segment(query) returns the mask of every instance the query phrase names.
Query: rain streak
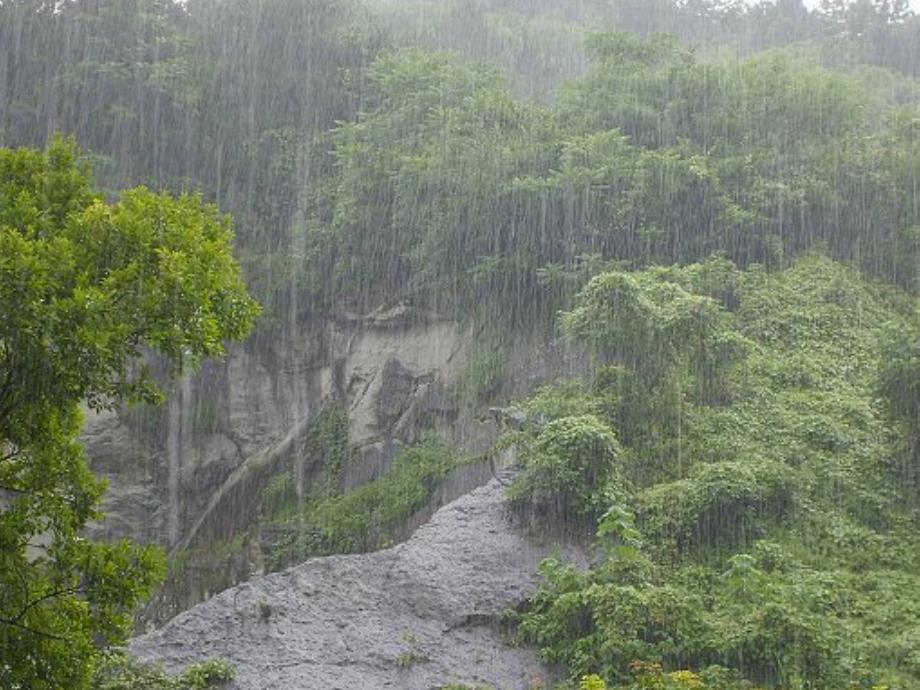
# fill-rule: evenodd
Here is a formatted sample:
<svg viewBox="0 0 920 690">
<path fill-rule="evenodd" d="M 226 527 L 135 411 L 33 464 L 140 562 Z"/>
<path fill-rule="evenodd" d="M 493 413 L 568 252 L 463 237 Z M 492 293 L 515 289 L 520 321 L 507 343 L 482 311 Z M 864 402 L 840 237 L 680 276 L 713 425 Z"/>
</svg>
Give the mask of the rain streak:
<svg viewBox="0 0 920 690">
<path fill-rule="evenodd" d="M 893 0 L 0 0 L 0 690 L 915 690 L 920 688 L 920 3 Z"/>
</svg>

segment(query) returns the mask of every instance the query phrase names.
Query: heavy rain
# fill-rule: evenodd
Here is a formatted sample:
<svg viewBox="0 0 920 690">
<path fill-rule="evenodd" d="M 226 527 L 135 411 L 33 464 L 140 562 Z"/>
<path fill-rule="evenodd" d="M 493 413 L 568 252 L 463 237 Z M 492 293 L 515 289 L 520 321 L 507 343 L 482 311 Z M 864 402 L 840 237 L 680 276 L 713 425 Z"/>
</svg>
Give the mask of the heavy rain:
<svg viewBox="0 0 920 690">
<path fill-rule="evenodd" d="M 871 0 L 0 0 L 0 690 L 484 690 L 913 690 L 920 681 L 920 2 Z"/>
</svg>

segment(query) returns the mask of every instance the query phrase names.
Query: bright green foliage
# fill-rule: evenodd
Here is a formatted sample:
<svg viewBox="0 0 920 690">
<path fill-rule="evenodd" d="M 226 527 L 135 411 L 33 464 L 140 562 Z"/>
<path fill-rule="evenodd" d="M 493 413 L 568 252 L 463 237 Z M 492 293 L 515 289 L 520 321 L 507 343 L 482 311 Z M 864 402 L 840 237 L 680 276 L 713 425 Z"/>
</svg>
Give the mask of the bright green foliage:
<svg viewBox="0 0 920 690">
<path fill-rule="evenodd" d="M 629 666 L 633 677 L 629 685 L 623 687 L 629 690 L 753 690 L 749 683 L 743 682 L 730 672 L 718 666 L 712 666 L 704 669 L 699 673 L 687 670 L 665 672 L 660 664 L 653 662 L 641 662 L 637 661 Z"/>
<path fill-rule="evenodd" d="M 598 370 L 594 382 L 595 409 L 608 416 L 621 439 L 636 450 L 647 473 L 673 475 L 673 469 L 681 470 L 685 443 L 683 435 L 688 399 L 716 403 L 732 396 L 727 377 L 733 363 L 743 356 L 748 346 L 746 339 L 730 329 L 730 316 L 716 298 L 731 299 L 737 272 L 722 259 L 716 259 L 682 268 L 652 268 L 642 272 L 608 271 L 592 279 L 576 298 L 574 308 L 562 315 L 562 329 L 612 363 Z"/>
<path fill-rule="evenodd" d="M 530 509 L 543 520 L 566 519 L 573 521 L 583 517 L 595 518 L 603 497 L 597 493 L 608 485 L 616 483 L 617 468 L 616 463 L 621 450 L 613 431 L 591 414 L 577 417 L 562 417 L 549 422 L 531 443 L 522 448 L 522 458 L 525 469 L 516 479 L 508 493 L 513 506 Z"/>
<path fill-rule="evenodd" d="M 609 362 L 589 382 L 543 391 L 524 405 L 547 430 L 581 412 L 618 431 L 624 376 L 641 373 L 636 388 L 650 391 L 646 369 L 682 360 L 683 381 L 692 383 L 702 360 L 696 345 L 721 332 L 720 338 L 743 344 L 723 369 L 725 397 L 699 395 L 696 384 L 679 388 L 679 419 L 666 409 L 643 407 L 647 427 L 663 438 L 651 444 L 648 434 L 619 435 L 623 447 L 613 480 L 595 492 L 609 501 L 597 529 L 606 558 L 585 573 L 552 559 L 543 565 L 546 582 L 521 618 L 521 631 L 550 661 L 564 664 L 574 682 L 593 673 L 615 688 L 738 688 L 743 680 L 776 688 L 913 687 L 920 681 L 920 610 L 913 595 L 920 584 L 914 483 L 904 482 L 901 463 L 904 412 L 911 410 L 910 377 L 893 376 L 911 366 L 913 328 L 893 319 L 904 298 L 867 282 L 855 272 L 820 256 L 808 255 L 783 271 L 706 269 L 706 264 L 602 275 L 590 283 L 565 321 Z M 714 309 L 719 316 L 670 341 L 663 328 L 649 332 L 647 323 L 681 323 L 681 315 Z M 658 448 L 681 450 L 656 460 L 657 472 L 648 472 L 647 454 Z M 607 299 L 599 286 L 629 286 L 626 298 Z M 888 391 L 884 410 L 875 394 Z M 660 339 L 664 346 L 641 348 Z"/>
<path fill-rule="evenodd" d="M 398 528 L 415 512 L 424 506 L 440 482 L 459 463 L 455 452 L 434 436 L 397 452 L 391 467 L 379 478 L 343 494 L 320 494 L 308 499 L 305 505 L 293 514 L 283 512 L 275 518 L 293 528 L 290 540 L 273 546 L 267 557 L 271 565 L 280 566 L 312 556 L 373 550 L 387 546 Z"/>
<path fill-rule="evenodd" d="M 97 647 L 120 641 L 129 630 L 134 606 L 150 592 L 162 569 L 161 557 L 154 549 L 88 542 L 79 533 L 88 520 L 98 517 L 97 504 L 105 486 L 89 473 L 83 449 L 75 442 L 82 423 L 81 402 L 95 409 L 133 400 L 155 401 L 161 397 L 144 368 L 142 354 L 153 349 L 184 367 L 223 353 L 223 340 L 243 338 L 259 309 L 245 291 L 230 251 L 230 221 L 196 197 L 158 195 L 141 188 L 125 192 L 117 203 L 108 206 L 93 190 L 73 144 L 57 139 L 47 152 L 0 149 L 0 387 L 0 648 L 4 649 L 0 681 L 5 688 L 85 688 Z"/>
<path fill-rule="evenodd" d="M 724 289 L 721 284 L 731 279 L 731 271 L 725 277 L 717 274 L 724 269 L 722 261 L 716 259 L 689 269 L 652 269 L 639 273 L 619 271 L 604 273 L 591 280 L 578 296 L 574 309 L 562 316 L 563 330 L 571 336 L 612 358 L 628 369 L 647 394 L 671 380 L 671 385 L 681 385 L 680 378 L 695 377 L 699 395 L 705 398 L 718 394 L 718 379 L 734 358 L 744 352 L 744 341 L 727 328 L 728 319 L 724 309 L 715 299 L 703 293 L 708 289 L 717 294 Z"/>
<path fill-rule="evenodd" d="M 905 476 L 919 488 L 920 472 L 920 308 L 911 315 L 894 321 L 888 324 L 883 335 L 883 356 L 879 372 L 878 389 L 885 401 L 888 411 L 904 430 L 906 471 Z"/>
<path fill-rule="evenodd" d="M 764 520 L 784 520 L 795 508 L 795 474 L 783 463 L 755 458 L 746 458 L 738 461 L 716 462 L 694 465 L 686 479 L 653 485 L 638 494 L 637 500 L 644 531 L 656 544 L 678 552 L 698 545 L 731 547 L 749 542 L 758 532 L 758 524 Z"/>
<path fill-rule="evenodd" d="M 222 687 L 234 679 L 235 673 L 230 665 L 220 660 L 211 660 L 191 666 L 178 676 L 172 676 L 163 671 L 161 667 L 141 664 L 120 651 L 111 651 L 104 654 L 92 680 L 92 690 L 205 690 Z"/>
<path fill-rule="evenodd" d="M 607 690 L 607 685 L 600 677 L 595 674 L 582 676 L 579 686 L 579 690 Z"/>
</svg>

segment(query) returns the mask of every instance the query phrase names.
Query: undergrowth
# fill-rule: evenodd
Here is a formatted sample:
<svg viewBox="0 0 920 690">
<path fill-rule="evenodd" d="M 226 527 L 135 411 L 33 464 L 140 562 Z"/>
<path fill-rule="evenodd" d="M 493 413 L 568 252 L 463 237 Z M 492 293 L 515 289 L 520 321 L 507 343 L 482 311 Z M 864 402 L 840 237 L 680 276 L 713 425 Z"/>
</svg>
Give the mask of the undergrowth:
<svg viewBox="0 0 920 690">
<path fill-rule="evenodd" d="M 893 320 L 909 318 L 896 294 L 821 256 L 806 256 L 782 271 L 723 269 L 720 281 L 699 281 L 706 264 L 602 276 L 591 281 L 562 322 L 570 336 L 593 347 L 603 363 L 590 378 L 546 389 L 522 404 L 531 422 L 516 438 L 527 466 L 511 491 L 512 507 L 543 506 L 555 496 L 559 505 L 591 508 L 601 558 L 586 572 L 554 558 L 542 564 L 543 585 L 518 619 L 520 635 L 566 671 L 572 688 L 738 688 L 833 689 L 920 688 L 920 546 L 916 485 L 902 467 L 912 462 L 903 434 L 914 429 L 895 415 L 909 404 L 890 405 L 878 396 L 887 361 L 880 356 Z M 572 520 L 579 511 L 537 511 L 548 519 Z M 601 438 L 618 452 L 580 452 Z M 710 364 L 720 357 L 718 381 Z"/>
<path fill-rule="evenodd" d="M 426 505 L 437 486 L 460 461 L 457 453 L 436 437 L 429 437 L 413 445 L 402 449 L 397 452 L 390 468 L 379 478 L 343 494 L 320 491 L 308 497 L 299 509 L 282 513 L 276 523 L 290 528 L 287 537 L 271 546 L 266 555 L 266 564 L 272 569 L 313 556 L 369 551 L 388 546 L 398 530 L 411 515 Z"/>
</svg>

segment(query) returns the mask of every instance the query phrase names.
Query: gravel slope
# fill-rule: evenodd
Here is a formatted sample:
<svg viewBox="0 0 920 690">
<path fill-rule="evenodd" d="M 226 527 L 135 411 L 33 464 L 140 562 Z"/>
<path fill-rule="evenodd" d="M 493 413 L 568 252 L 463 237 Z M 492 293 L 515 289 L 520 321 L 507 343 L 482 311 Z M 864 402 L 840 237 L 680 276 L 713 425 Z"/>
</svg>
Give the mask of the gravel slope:
<svg viewBox="0 0 920 690">
<path fill-rule="evenodd" d="M 488 622 L 532 593 L 538 581 L 536 571 L 540 561 L 559 547 L 532 542 L 515 527 L 502 501 L 504 486 L 494 480 L 443 508 L 406 543 L 381 552 L 314 559 L 282 572 L 262 577 L 226 591 L 176 617 L 158 631 L 133 640 L 130 650 L 144 660 L 162 659 L 170 669 L 210 657 L 224 657 L 237 668 L 237 690 L 372 690 L 379 688 L 426 690 L 454 683 L 505 690 L 522 690 L 549 676 L 531 650 L 510 647 Z M 569 549 L 566 555 L 581 561 L 584 557 Z"/>
</svg>

